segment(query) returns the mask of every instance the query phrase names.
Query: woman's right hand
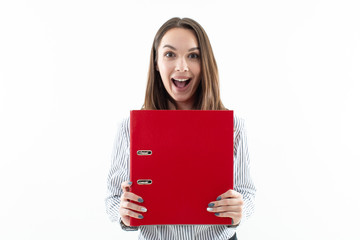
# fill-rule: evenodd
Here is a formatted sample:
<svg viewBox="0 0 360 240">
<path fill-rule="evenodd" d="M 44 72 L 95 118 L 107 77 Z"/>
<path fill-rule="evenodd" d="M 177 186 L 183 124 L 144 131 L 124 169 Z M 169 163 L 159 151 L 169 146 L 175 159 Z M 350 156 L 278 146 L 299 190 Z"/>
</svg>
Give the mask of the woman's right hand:
<svg viewBox="0 0 360 240">
<path fill-rule="evenodd" d="M 130 226 L 130 217 L 133 217 L 139 219 L 143 219 L 143 215 L 138 212 L 146 212 L 147 210 L 146 208 L 135 203 L 129 200 L 134 201 L 139 203 L 143 203 L 144 201 L 141 197 L 131 192 L 130 191 L 130 187 L 132 183 L 128 181 L 124 181 L 126 182 L 122 182 L 121 187 L 123 191 L 123 194 L 121 195 L 120 202 L 120 216 L 122 221 L 125 225 Z"/>
</svg>

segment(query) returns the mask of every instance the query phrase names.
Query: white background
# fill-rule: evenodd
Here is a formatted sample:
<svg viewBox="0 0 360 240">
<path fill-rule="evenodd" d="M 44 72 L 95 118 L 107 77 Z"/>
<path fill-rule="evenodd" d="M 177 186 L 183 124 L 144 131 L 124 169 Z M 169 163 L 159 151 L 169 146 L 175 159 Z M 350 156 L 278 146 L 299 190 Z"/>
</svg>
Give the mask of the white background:
<svg viewBox="0 0 360 240">
<path fill-rule="evenodd" d="M 124 233 L 117 224 L 109 221 L 105 211 L 106 181 L 117 124 L 132 109 L 139 109 L 143 103 L 151 45 L 156 31 L 165 21 L 174 16 L 191 17 L 200 23 L 208 33 L 219 68 L 223 103 L 246 120 L 253 177 L 257 187 L 256 212 L 250 220 L 238 229 L 238 237 L 244 239 L 360 239 L 358 228 L 360 211 L 359 203 L 360 119 L 360 8 L 357 1 L 306 0 L 298 1 L 175 1 L 134 1 L 130 3 L 103 0 L 19 1 L 1 0 L 0 6 L 0 239 L 137 239 L 137 232 Z"/>
</svg>

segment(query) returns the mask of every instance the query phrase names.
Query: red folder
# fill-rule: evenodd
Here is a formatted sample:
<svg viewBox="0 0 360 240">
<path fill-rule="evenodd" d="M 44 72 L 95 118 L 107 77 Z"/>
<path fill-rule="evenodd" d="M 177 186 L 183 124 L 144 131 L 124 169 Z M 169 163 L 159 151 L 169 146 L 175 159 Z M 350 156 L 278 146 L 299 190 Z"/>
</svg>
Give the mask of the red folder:
<svg viewBox="0 0 360 240">
<path fill-rule="evenodd" d="M 190 110 L 132 110 L 130 114 L 130 179 L 133 183 L 130 191 L 142 197 L 144 201 L 141 205 L 147 208 L 148 212 L 142 213 L 143 219 L 130 218 L 130 226 L 173 224 L 231 224 L 231 218 L 221 218 L 206 210 L 210 201 L 215 201 L 217 197 L 228 190 L 233 188 L 233 111 L 224 110 L 214 111 Z"/>
</svg>

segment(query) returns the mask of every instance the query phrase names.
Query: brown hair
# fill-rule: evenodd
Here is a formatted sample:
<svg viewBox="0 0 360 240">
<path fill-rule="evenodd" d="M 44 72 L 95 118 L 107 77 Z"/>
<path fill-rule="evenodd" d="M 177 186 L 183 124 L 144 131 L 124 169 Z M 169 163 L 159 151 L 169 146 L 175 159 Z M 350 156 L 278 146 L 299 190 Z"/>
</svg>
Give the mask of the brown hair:
<svg viewBox="0 0 360 240">
<path fill-rule="evenodd" d="M 219 79 L 217 66 L 209 39 L 204 29 L 195 21 L 189 18 L 172 18 L 163 24 L 155 35 L 151 51 L 150 62 L 145 99 L 142 109 L 151 110 L 159 110 L 168 109 L 168 101 L 175 103 L 174 99 L 168 94 L 162 82 L 160 74 L 156 69 L 157 59 L 157 51 L 161 41 L 166 32 L 173 28 L 183 28 L 192 30 L 196 36 L 199 44 L 201 64 L 201 75 L 199 87 L 196 91 L 196 100 L 193 107 L 194 109 L 203 110 L 225 110 L 220 98 Z"/>
</svg>

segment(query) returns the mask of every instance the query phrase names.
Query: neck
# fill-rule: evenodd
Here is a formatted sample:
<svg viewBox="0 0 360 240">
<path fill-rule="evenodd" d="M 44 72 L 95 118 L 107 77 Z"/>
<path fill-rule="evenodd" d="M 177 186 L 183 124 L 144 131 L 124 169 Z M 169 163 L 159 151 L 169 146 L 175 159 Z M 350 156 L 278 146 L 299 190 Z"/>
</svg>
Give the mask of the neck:
<svg viewBox="0 0 360 240">
<path fill-rule="evenodd" d="M 176 105 L 175 105 L 169 101 L 168 100 L 168 105 L 170 110 L 192 110 L 193 108 L 193 102 L 176 102 Z"/>
</svg>

